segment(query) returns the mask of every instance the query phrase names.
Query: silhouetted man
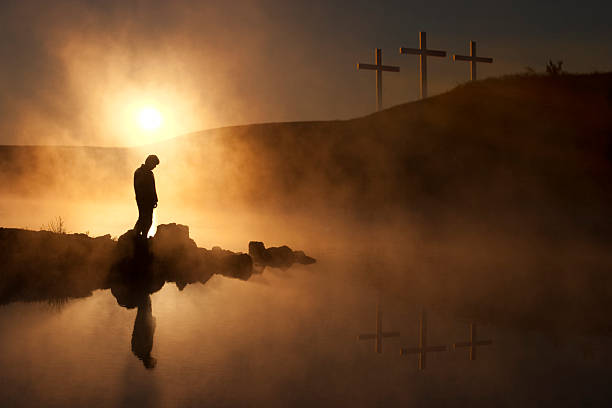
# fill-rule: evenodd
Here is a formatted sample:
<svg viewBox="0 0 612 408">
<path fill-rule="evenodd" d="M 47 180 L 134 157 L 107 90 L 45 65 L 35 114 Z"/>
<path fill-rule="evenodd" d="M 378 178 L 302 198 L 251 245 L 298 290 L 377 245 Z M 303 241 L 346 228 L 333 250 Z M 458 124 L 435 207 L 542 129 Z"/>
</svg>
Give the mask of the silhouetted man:
<svg viewBox="0 0 612 408">
<path fill-rule="evenodd" d="M 160 162 L 156 155 L 149 155 L 144 164 L 137 169 L 134 174 L 134 187 L 139 214 L 139 217 L 134 227 L 135 232 L 137 237 L 141 237 L 146 238 L 148 232 L 151 227 L 152 223 L 153 210 L 157 205 L 158 200 L 156 192 L 154 175 L 152 171 Z"/>
</svg>

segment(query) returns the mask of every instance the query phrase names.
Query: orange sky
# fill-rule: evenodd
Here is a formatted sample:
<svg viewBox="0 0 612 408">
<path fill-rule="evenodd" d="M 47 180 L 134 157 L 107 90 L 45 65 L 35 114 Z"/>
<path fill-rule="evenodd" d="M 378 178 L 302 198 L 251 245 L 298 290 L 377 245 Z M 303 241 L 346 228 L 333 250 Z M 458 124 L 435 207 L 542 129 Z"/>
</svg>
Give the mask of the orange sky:
<svg viewBox="0 0 612 408">
<path fill-rule="evenodd" d="M 479 68 L 480 77 L 520 72 L 528 65 L 542 71 L 549 58 L 563 60 L 568 71 L 612 70 L 612 31 L 607 19 L 611 7 L 604 1 L 585 2 L 580 8 L 565 1 L 534 5 L 526 1 L 496 3 L 477 1 L 458 4 L 449 1 L 415 2 L 328 2 L 234 1 L 230 3 L 188 1 L 75 1 L 4 1 L 0 6 L 1 54 L 0 144 L 136 145 L 207 128 L 259 122 L 352 118 L 375 110 L 374 73 L 356 71 L 356 62 L 371 62 L 374 47 L 383 48 L 383 62 L 401 66 L 401 73 L 384 75 L 384 100 L 386 107 L 418 98 L 417 57 L 398 55 L 398 46 L 417 47 L 419 30 L 428 30 L 430 47 L 454 53 L 467 53 L 469 39 L 477 40 L 482 55 L 495 57 L 495 64 Z M 469 78 L 469 65 L 436 58 L 430 62 L 430 93 L 444 92 Z M 163 124 L 157 131 L 144 131 L 138 124 L 138 111 L 145 107 L 155 107 L 163 114 Z"/>
</svg>

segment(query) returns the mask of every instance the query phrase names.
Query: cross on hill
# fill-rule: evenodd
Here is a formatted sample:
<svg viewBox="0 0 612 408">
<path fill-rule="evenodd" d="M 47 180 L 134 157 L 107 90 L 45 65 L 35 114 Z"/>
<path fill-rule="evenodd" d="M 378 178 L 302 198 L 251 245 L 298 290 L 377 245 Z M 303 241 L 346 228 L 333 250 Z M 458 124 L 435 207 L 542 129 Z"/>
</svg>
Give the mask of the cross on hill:
<svg viewBox="0 0 612 408">
<path fill-rule="evenodd" d="M 447 345 L 441 346 L 429 346 L 427 342 L 427 320 L 426 311 L 422 309 L 421 316 L 419 323 L 419 343 L 418 347 L 412 348 L 400 348 L 400 355 L 414 354 L 418 354 L 418 369 L 423 371 L 426 367 L 426 354 L 429 352 L 436 352 L 447 351 L 448 349 Z"/>
<path fill-rule="evenodd" d="M 427 49 L 427 45 L 426 32 L 420 32 L 419 37 L 419 42 L 420 44 L 418 49 L 401 47 L 399 50 L 400 54 L 406 54 L 419 55 L 420 57 L 419 69 L 420 73 L 420 98 L 422 99 L 427 98 L 428 91 L 427 86 L 427 56 L 446 57 L 446 51 L 431 50 Z"/>
<path fill-rule="evenodd" d="M 466 61 L 470 62 L 470 81 L 477 81 L 477 63 L 493 63 L 493 58 L 479 57 L 477 55 L 477 49 L 475 41 L 470 41 L 470 56 L 458 55 L 453 55 L 453 61 Z"/>
<path fill-rule="evenodd" d="M 396 66 L 388 66 L 382 65 L 382 50 L 376 47 L 375 52 L 375 57 L 376 63 L 374 66 L 373 64 L 359 63 L 357 65 L 357 69 L 376 70 L 376 77 L 377 111 L 380 111 L 382 108 L 382 71 L 393 72 L 399 72 L 400 68 Z"/>
<path fill-rule="evenodd" d="M 476 360 L 476 347 L 479 346 L 491 345 L 493 343 L 492 340 L 476 340 L 476 332 L 477 332 L 475 323 L 470 323 L 470 341 L 464 342 L 458 342 L 453 344 L 454 349 L 461 347 L 470 347 L 470 353 L 469 360 Z"/>
<path fill-rule="evenodd" d="M 382 332 L 382 312 L 380 308 L 380 304 L 377 302 L 376 317 L 376 333 L 362 334 L 358 335 L 358 340 L 370 340 L 375 339 L 375 351 L 380 354 L 382 351 L 382 339 L 390 337 L 399 337 L 401 332 Z"/>
</svg>

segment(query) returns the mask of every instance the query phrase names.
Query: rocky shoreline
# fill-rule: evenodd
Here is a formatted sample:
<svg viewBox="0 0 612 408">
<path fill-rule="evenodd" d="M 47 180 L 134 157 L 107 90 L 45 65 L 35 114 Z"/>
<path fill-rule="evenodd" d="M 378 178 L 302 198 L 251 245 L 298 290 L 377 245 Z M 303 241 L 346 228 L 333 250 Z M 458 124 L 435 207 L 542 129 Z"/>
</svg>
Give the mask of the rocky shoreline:
<svg viewBox="0 0 612 408">
<path fill-rule="evenodd" d="M 136 239 L 132 230 L 128 231 L 115 241 L 108 235 L 93 238 L 85 234 L 69 234 L 8 228 L 0 228 L 0 304 L 5 304 L 15 301 L 34 301 L 86 297 L 94 290 L 111 288 L 115 294 L 137 288 L 139 292 L 152 293 L 160 289 L 167 282 L 175 283 L 179 289 L 196 282 L 205 283 L 215 274 L 247 281 L 254 273 L 261 273 L 265 267 L 289 268 L 296 263 L 308 265 L 317 261 L 300 251 L 294 251 L 287 246 L 266 248 L 262 242 L 253 241 L 249 243 L 249 253 L 236 253 L 216 247 L 211 249 L 199 248 L 189 236 L 189 226 L 174 224 L 158 225 L 156 235 L 146 240 Z M 123 296 L 116 296 L 120 303 Z M 131 303 L 128 296 L 125 303 Z"/>
</svg>

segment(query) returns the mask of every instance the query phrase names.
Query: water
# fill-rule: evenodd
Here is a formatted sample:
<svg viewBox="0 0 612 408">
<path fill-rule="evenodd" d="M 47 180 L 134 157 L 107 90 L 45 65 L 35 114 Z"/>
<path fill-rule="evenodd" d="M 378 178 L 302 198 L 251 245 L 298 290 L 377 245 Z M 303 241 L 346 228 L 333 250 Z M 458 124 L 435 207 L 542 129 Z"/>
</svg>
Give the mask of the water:
<svg viewBox="0 0 612 408">
<path fill-rule="evenodd" d="M 589 322 L 588 304 L 566 318 L 563 311 L 529 309 L 534 296 L 498 298 L 485 286 L 461 285 L 460 269 L 446 264 L 437 275 L 427 266 L 446 256 L 442 244 L 430 250 L 411 242 L 412 230 L 401 225 L 376 230 L 369 226 L 349 228 L 341 221 L 328 217 L 294 218 L 281 214 L 189 212 L 158 208 L 159 222 L 182 222 L 191 226 L 191 235 L 202 248 L 217 245 L 236 251 L 245 251 L 248 241 L 255 238 L 269 245 L 289 244 L 293 249 L 302 249 L 319 260 L 315 265 L 291 267 L 288 271 L 270 269 L 245 281 L 215 275 L 205 284 L 188 284 L 182 291 L 169 282 L 150 296 L 153 327 L 151 356 L 157 361 L 152 370 L 131 350 L 137 309 L 121 307 L 111 290 L 97 290 L 89 297 L 53 303 L 13 303 L 0 307 L 0 407 L 135 406 L 167 407 L 222 406 L 344 406 L 365 407 L 390 406 L 607 406 L 612 397 L 609 381 L 612 356 L 611 338 L 600 331 L 583 330 L 575 321 Z M 136 220 L 135 206 L 83 203 L 69 206 L 65 203 L 3 200 L 0 204 L 0 225 L 36 228 L 63 212 L 69 231 L 90 231 L 92 236 L 106 234 L 119 235 Z M 427 309 L 429 345 L 448 345 L 469 339 L 469 324 L 477 321 L 479 337 L 494 340 L 492 345 L 478 348 L 476 361 L 470 361 L 467 349 L 427 354 L 426 370 L 418 371 L 416 355 L 400 356 L 400 348 L 418 346 L 420 312 Z M 383 314 L 383 331 L 400 331 L 400 337 L 384 339 L 382 355 L 375 352 L 374 341 L 357 341 L 357 335 L 376 331 L 376 306 L 379 301 Z M 470 251 L 468 245 L 455 247 L 457 263 Z M 477 281 L 486 283 L 497 276 L 487 272 Z M 138 331 L 146 344 L 148 326 L 144 324 Z M 547 312 L 556 324 L 547 326 Z M 485 248 L 471 257 L 482 258 Z M 471 308 L 456 308 L 463 301 Z M 483 299 L 494 304 L 481 305 Z"/>
<path fill-rule="evenodd" d="M 13 303 L 0 308 L 0 405 L 8 407 L 125 406 L 181 407 L 190 406 L 364 406 L 605 406 L 612 396 L 609 385 L 611 342 L 608 337 L 570 332 L 552 334 L 548 331 L 482 323 L 477 327 L 480 337 L 494 340 L 492 345 L 479 348 L 476 361 L 469 361 L 467 349 L 427 354 L 427 369 L 418 371 L 416 355 L 400 356 L 399 349 L 418 345 L 418 321 L 423 304 L 410 295 L 402 296 L 380 290 L 370 282 L 359 278 L 366 264 L 339 253 L 324 254 L 313 266 L 295 266 L 286 271 L 269 269 L 245 282 L 216 275 L 205 284 L 188 285 L 181 291 L 171 283 L 151 295 L 152 314 L 155 321 L 152 356 L 158 361 L 154 369 L 147 369 L 131 348 L 136 310 L 120 307 L 110 290 L 96 290 L 92 296 L 59 304 L 33 303 Z M 445 306 L 427 305 L 429 345 L 445 345 L 468 340 L 470 319 Z M 383 340 L 383 354 L 375 354 L 373 341 L 358 341 L 356 335 L 375 331 L 376 304 L 380 295 L 384 331 L 400 331 L 402 336 Z"/>
</svg>

